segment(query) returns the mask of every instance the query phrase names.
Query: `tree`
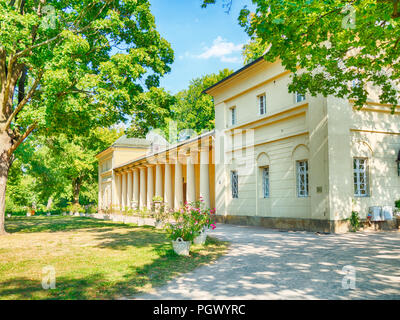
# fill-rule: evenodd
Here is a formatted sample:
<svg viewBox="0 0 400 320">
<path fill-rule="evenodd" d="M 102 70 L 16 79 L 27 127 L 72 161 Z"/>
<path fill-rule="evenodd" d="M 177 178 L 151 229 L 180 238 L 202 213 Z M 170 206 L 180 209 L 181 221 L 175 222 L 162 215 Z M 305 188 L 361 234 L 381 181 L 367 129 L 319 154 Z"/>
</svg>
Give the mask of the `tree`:
<svg viewBox="0 0 400 320">
<path fill-rule="evenodd" d="M 108 147 L 124 133 L 123 128 L 106 129 L 98 128 L 90 131 L 88 135 L 69 137 L 63 134 L 51 137 L 38 136 L 25 143 L 16 151 L 14 163 L 10 171 L 7 190 L 7 208 L 30 207 L 34 204 L 45 206 L 49 203 L 49 199 L 55 199 L 53 206 L 59 206 L 60 198 L 75 204 L 92 203 L 97 203 L 97 187 L 98 171 L 98 163 L 95 155 Z"/>
<path fill-rule="evenodd" d="M 72 137 L 65 135 L 59 135 L 45 139 L 46 144 L 42 147 L 46 152 L 46 165 L 47 169 L 55 179 L 63 182 L 62 185 L 65 190 L 66 184 L 70 184 L 72 192 L 72 204 L 79 204 L 80 196 L 82 191 L 92 191 L 91 185 L 97 185 L 98 173 L 98 162 L 95 156 L 108 147 L 125 133 L 123 129 L 107 129 L 97 128 L 88 132 L 88 135 L 76 135 Z M 97 193 L 95 196 L 91 195 L 90 197 L 92 201 L 97 200 Z"/>
<path fill-rule="evenodd" d="M 132 118 L 130 126 L 127 132 L 128 137 L 140 137 L 144 138 L 148 132 L 154 129 L 158 129 L 162 130 L 168 126 L 168 120 L 171 116 L 171 107 L 176 101 L 176 97 L 169 93 L 163 88 L 154 88 L 140 94 L 135 98 L 133 103 L 135 104 L 134 112 L 131 114 Z"/>
<path fill-rule="evenodd" d="M 34 1 L 14 0 L 0 0 L 0 234 L 4 234 L 4 216 L 6 183 L 14 153 L 23 141 L 33 132 L 39 131 L 49 136 L 63 132 L 83 133 L 90 128 L 109 125 L 126 119 L 126 114 L 132 111 L 132 99 L 144 91 L 144 86 L 148 88 L 158 85 L 160 76 L 171 70 L 169 66 L 173 61 L 173 52 L 168 42 L 162 38 L 156 30 L 154 20 L 148 0 L 88 0 L 74 1 L 38 0 Z"/>
<path fill-rule="evenodd" d="M 252 13 L 246 8 L 242 9 L 239 18 L 239 22 L 251 37 L 267 48 L 265 59 L 272 62 L 280 59 L 284 67 L 294 73 L 289 89 L 293 92 L 329 95 L 353 99 L 358 107 L 362 107 L 367 101 L 367 86 L 373 86 L 379 90 L 379 102 L 393 105 L 393 111 L 399 103 L 400 67 L 399 61 L 400 51 L 399 19 L 400 15 L 400 0 L 333 0 L 329 1 L 309 0 L 299 0 L 295 2 L 287 0 L 255 0 L 256 12 Z M 206 0 L 204 5 L 215 2 L 215 0 Z"/>
<path fill-rule="evenodd" d="M 176 95 L 176 102 L 172 109 L 172 120 L 176 122 L 178 132 L 187 129 L 193 130 L 194 132 L 198 134 L 205 130 L 208 131 L 214 129 L 215 124 L 214 103 L 212 97 L 203 93 L 204 90 L 230 75 L 233 71 L 228 69 L 224 69 L 215 74 L 211 74 L 191 80 L 188 89 L 180 91 Z"/>
</svg>

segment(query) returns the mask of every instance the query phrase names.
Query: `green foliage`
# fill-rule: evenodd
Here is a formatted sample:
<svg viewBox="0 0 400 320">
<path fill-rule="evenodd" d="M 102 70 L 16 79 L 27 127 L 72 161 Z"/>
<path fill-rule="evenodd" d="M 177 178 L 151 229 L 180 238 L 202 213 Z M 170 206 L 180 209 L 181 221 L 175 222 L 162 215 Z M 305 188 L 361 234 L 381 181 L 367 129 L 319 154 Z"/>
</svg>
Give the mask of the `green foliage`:
<svg viewBox="0 0 400 320">
<path fill-rule="evenodd" d="M 94 156 L 108 147 L 123 134 L 123 130 L 118 128 L 108 129 L 98 129 L 91 130 L 86 136 L 69 136 L 61 134 L 50 137 L 41 136 L 33 137 L 18 149 L 15 155 L 16 159 L 11 169 L 7 185 L 7 211 L 17 211 L 24 207 L 31 207 L 35 205 L 47 208 L 49 198 L 55 199 L 52 203 L 53 209 L 60 209 L 66 207 L 68 201 L 72 201 L 76 197 L 81 204 L 97 203 L 98 160 Z M 78 194 L 73 195 L 76 190 Z"/>
<path fill-rule="evenodd" d="M 396 200 L 395 203 L 395 207 L 400 209 L 400 199 L 398 200 Z"/>
<path fill-rule="evenodd" d="M 214 103 L 212 97 L 201 92 L 207 88 L 230 75 L 233 71 L 228 69 L 224 69 L 215 74 L 210 74 L 199 78 L 193 79 L 190 83 L 189 88 L 181 91 L 176 94 L 176 103 L 172 108 L 172 119 L 176 124 L 178 133 L 183 130 L 190 130 L 189 134 L 190 136 L 214 129 L 215 124 Z"/>
<path fill-rule="evenodd" d="M 293 73 L 292 82 L 289 86 L 290 92 L 309 93 L 313 96 L 320 94 L 352 99 L 359 108 L 367 102 L 367 87 L 373 86 L 378 89 L 380 103 L 399 105 L 400 65 L 398 61 L 400 53 L 399 29 L 400 11 L 397 0 L 380 1 L 372 0 L 347 1 L 337 0 L 328 1 L 310 0 L 254 0 L 256 12 L 252 12 L 247 8 L 242 9 L 239 18 L 239 24 L 244 27 L 249 36 L 256 40 L 257 44 L 250 44 L 245 52 L 247 60 L 259 55 L 264 48 L 269 48 L 264 57 L 267 61 L 274 62 L 280 59 L 284 67 Z M 204 0 L 204 5 L 215 3 L 215 0 Z"/>
<path fill-rule="evenodd" d="M 352 231 L 355 232 L 359 230 L 360 228 L 360 220 L 359 213 L 355 211 L 352 211 L 352 214 L 350 218 L 349 218 L 351 226 L 352 226 Z"/>
<path fill-rule="evenodd" d="M 85 213 L 85 209 L 79 204 L 69 204 L 71 205 L 67 206 L 66 210 L 69 212 L 74 213 Z"/>
<path fill-rule="evenodd" d="M 263 56 L 267 49 L 267 44 L 263 43 L 261 39 L 257 38 L 256 39 L 252 39 L 249 43 L 245 44 L 243 47 L 242 55 L 244 59 L 244 63 L 246 64 L 250 63 L 260 57 Z"/>
<path fill-rule="evenodd" d="M 135 106 L 134 111 L 131 113 L 132 119 L 130 127 L 127 131 L 128 137 L 145 137 L 148 132 L 154 129 L 160 128 L 164 128 L 167 126 L 168 120 L 171 116 L 171 106 L 175 104 L 176 100 L 176 97 L 167 92 L 162 88 L 150 88 L 150 90 L 142 93 L 133 98 L 133 102 Z"/>
<path fill-rule="evenodd" d="M 172 213 L 172 215 L 175 221 L 174 223 L 169 223 L 166 225 L 166 229 L 169 235 L 170 239 L 175 240 L 180 237 L 185 241 L 191 241 L 198 236 L 199 236 L 202 231 L 211 227 L 215 230 L 214 217 L 214 210 L 210 210 L 209 208 L 205 208 L 204 204 L 200 201 L 197 201 L 190 204 L 186 204 L 184 207 L 179 210 Z"/>
</svg>

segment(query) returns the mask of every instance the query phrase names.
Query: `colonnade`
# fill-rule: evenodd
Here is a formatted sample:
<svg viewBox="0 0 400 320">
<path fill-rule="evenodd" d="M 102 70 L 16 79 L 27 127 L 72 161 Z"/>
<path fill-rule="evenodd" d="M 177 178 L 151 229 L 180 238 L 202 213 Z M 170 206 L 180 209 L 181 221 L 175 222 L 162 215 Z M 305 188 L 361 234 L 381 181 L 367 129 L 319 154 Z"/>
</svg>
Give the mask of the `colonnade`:
<svg viewBox="0 0 400 320">
<path fill-rule="evenodd" d="M 164 163 L 160 163 L 138 162 L 138 164 L 133 163 L 128 166 L 120 168 L 116 171 L 114 176 L 115 182 L 114 186 L 116 190 L 113 194 L 113 206 L 121 210 L 127 209 L 141 209 L 146 208 L 151 209 L 154 195 L 163 198 L 166 208 L 171 209 L 178 209 L 184 205 L 184 199 L 188 202 L 192 202 L 196 200 L 196 194 L 200 195 L 206 207 L 210 208 L 210 187 L 209 148 L 199 151 L 199 177 L 199 181 L 197 184 L 195 166 L 197 157 L 189 153 L 180 161 L 178 159 Z M 186 170 L 186 190 L 184 190 L 184 166 Z M 196 186 L 199 186 L 199 192 L 196 193 Z"/>
</svg>

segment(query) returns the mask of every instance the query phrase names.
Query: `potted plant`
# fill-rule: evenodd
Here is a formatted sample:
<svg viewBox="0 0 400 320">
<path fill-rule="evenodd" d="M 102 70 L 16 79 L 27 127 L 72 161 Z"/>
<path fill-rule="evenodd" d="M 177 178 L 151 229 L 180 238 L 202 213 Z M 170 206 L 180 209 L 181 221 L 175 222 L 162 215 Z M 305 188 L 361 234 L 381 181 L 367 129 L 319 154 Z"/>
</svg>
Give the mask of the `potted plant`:
<svg viewBox="0 0 400 320">
<path fill-rule="evenodd" d="M 210 228 L 214 229 L 216 228 L 214 220 L 215 209 L 210 209 L 205 207 L 203 201 L 199 200 L 189 204 L 186 204 L 185 207 L 186 214 L 190 215 L 194 223 L 194 229 L 199 235 L 193 239 L 193 244 L 203 244 L 206 242 L 207 234 Z"/>
<path fill-rule="evenodd" d="M 185 208 L 181 208 L 180 210 L 173 213 L 174 218 L 175 222 L 167 224 L 167 230 L 169 237 L 172 241 L 173 248 L 175 252 L 179 255 L 184 255 L 188 256 L 190 251 L 190 247 L 192 242 L 200 233 L 197 225 L 191 214 Z"/>
</svg>

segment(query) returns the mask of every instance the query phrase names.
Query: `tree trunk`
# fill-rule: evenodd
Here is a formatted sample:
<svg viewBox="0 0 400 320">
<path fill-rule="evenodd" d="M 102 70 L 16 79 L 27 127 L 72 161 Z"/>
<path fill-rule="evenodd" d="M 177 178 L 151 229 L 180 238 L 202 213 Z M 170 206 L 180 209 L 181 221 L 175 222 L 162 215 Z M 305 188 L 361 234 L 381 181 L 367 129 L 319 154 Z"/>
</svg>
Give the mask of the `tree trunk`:
<svg viewBox="0 0 400 320">
<path fill-rule="evenodd" d="M 77 179 L 73 181 L 73 204 L 79 204 L 79 200 L 81 185 L 81 183 L 80 179 Z"/>
<path fill-rule="evenodd" d="M 11 147 L 11 139 L 7 133 L 3 131 L 4 132 L 0 132 L 0 235 L 6 234 L 5 227 L 5 204 L 6 188 L 9 170 L 11 163 L 11 159 L 8 155 L 8 151 Z"/>
</svg>

